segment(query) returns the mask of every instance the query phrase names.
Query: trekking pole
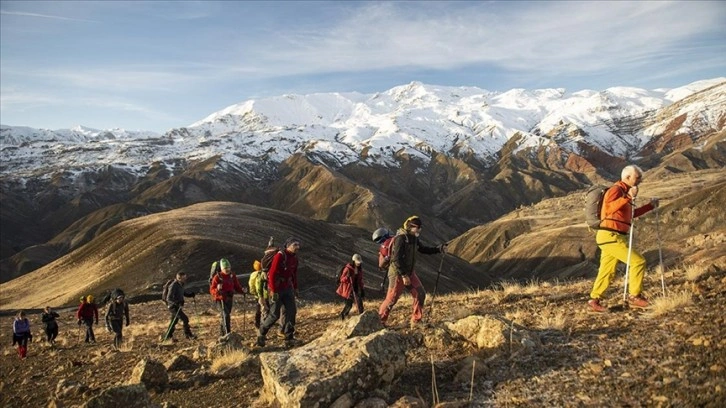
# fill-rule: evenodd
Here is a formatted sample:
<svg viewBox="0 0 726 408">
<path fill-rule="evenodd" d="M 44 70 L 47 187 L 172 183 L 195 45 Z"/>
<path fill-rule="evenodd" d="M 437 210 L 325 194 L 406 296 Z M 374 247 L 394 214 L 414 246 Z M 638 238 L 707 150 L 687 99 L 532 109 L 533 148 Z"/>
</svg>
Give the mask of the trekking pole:
<svg viewBox="0 0 726 408">
<path fill-rule="evenodd" d="M 242 304 L 243 316 L 243 332 L 246 332 L 246 306 L 245 308 L 246 300 L 246 295 L 247 294 L 243 293 L 243 300 Z"/>
<path fill-rule="evenodd" d="M 440 264 L 438 270 L 433 293 L 432 298 L 429 316 L 430 321 L 433 317 L 435 298 L 437 291 L 438 284 L 440 275 L 442 270 L 443 263 L 445 255 L 445 252 L 442 251 L 442 254 Z"/>
<path fill-rule="evenodd" d="M 627 303 L 627 294 L 629 274 L 631 259 L 632 248 L 633 236 L 635 205 L 635 200 L 634 197 L 631 201 L 631 222 L 629 230 L 629 237 L 627 258 L 625 275 L 624 284 L 623 301 Z"/>
<path fill-rule="evenodd" d="M 656 232 L 658 244 L 659 264 L 661 275 L 662 293 L 665 298 L 666 294 L 665 285 L 664 274 L 664 270 L 662 254 L 661 239 L 659 228 L 659 210 L 656 206 Z"/>
<path fill-rule="evenodd" d="M 162 340 L 162 342 L 166 341 L 172 328 L 176 322 L 178 315 L 182 308 L 180 307 L 179 307 L 173 319 L 170 321 L 169 326 Z"/>
</svg>

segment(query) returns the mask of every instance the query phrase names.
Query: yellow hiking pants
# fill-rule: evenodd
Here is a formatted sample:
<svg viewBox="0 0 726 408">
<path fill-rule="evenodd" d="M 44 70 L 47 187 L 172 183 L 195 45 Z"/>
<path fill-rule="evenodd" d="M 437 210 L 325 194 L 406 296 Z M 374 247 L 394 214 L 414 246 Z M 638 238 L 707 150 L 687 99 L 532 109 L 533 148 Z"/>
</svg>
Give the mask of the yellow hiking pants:
<svg viewBox="0 0 726 408">
<path fill-rule="evenodd" d="M 628 253 L 628 235 L 605 230 L 598 230 L 596 237 L 596 242 L 601 251 L 600 264 L 597 277 L 594 284 L 589 298 L 596 299 L 600 298 L 610 284 L 615 274 L 617 262 L 627 263 Z M 640 294 L 642 290 L 642 282 L 646 266 L 646 262 L 644 257 L 639 252 L 632 250 L 630 257 L 630 263 L 628 287 L 628 291 L 631 296 L 636 296 Z"/>
</svg>

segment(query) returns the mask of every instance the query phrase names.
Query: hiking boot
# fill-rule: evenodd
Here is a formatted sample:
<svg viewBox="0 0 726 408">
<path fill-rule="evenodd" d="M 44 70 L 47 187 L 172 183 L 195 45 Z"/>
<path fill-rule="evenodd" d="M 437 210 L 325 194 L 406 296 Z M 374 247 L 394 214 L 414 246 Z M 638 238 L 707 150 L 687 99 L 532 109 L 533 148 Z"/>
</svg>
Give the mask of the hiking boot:
<svg viewBox="0 0 726 408">
<path fill-rule="evenodd" d="M 185 338 L 191 340 L 196 340 L 197 338 L 198 337 L 190 333 L 187 334 L 185 334 Z"/>
<path fill-rule="evenodd" d="M 589 308 L 590 306 L 591 311 L 598 313 L 608 312 L 608 309 L 600 304 L 600 299 L 590 299 L 588 302 Z"/>
<path fill-rule="evenodd" d="M 265 347 L 265 337 L 261 336 L 258 336 L 256 342 L 255 341 L 255 346 L 260 347 Z"/>
<path fill-rule="evenodd" d="M 628 303 L 631 308 L 646 308 L 650 305 L 648 301 L 645 297 L 641 295 L 636 295 L 638 296 L 630 296 L 628 300 Z"/>
</svg>

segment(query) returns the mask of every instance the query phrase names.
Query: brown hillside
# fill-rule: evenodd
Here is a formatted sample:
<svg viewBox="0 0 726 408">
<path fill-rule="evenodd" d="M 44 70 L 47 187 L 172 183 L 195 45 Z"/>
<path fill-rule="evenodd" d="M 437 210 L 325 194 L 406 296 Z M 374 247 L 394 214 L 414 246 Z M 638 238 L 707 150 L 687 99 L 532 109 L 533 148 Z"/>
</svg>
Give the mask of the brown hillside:
<svg viewBox="0 0 726 408">
<path fill-rule="evenodd" d="M 203 291 L 209 274 L 209 265 L 216 259 L 227 256 L 238 274 L 250 273 L 253 260 L 259 258 L 270 236 L 276 237 L 279 244 L 290 235 L 302 238 L 300 280 L 311 298 L 325 299 L 334 297 L 334 274 L 356 251 L 363 256 L 368 278 L 367 285 L 375 292 L 381 279 L 377 269 L 377 246 L 370 241 L 370 232 L 355 227 L 328 223 L 273 210 L 242 204 L 223 202 L 210 202 L 137 218 L 117 224 L 89 243 L 52 263 L 0 286 L 0 309 L 38 308 L 48 305 L 56 307 L 75 304 L 80 295 L 91 293 L 98 297 L 114 287 L 122 287 L 130 297 L 142 298 L 146 295 L 157 296 L 161 284 L 174 273 L 184 271 Z M 491 282 L 488 276 L 480 273 L 469 264 L 453 256 L 447 256 L 442 278 L 437 289 L 440 293 L 488 286 Z M 424 284 L 433 290 L 441 258 L 437 256 L 421 257 L 418 270 Z"/>
<path fill-rule="evenodd" d="M 452 241 L 452 251 L 462 258 L 480 266 L 482 270 L 500 278 L 523 280 L 536 278 L 545 279 L 593 276 L 597 268 L 599 252 L 594 242 L 594 234 L 584 223 L 582 191 L 567 196 L 545 200 L 531 206 L 521 208 L 493 222 L 471 229 Z M 662 206 L 658 209 L 659 220 L 656 224 L 656 211 L 636 219 L 635 245 L 646 257 L 651 265 L 659 261 L 658 246 L 659 241 L 666 266 L 690 259 L 706 245 L 710 248 L 706 254 L 697 255 L 702 261 L 723 262 L 726 249 L 718 247 L 726 232 L 726 218 L 722 206 L 726 199 L 726 169 L 676 173 L 651 179 L 648 171 L 641 185 L 640 202 L 645 203 L 651 197 L 660 197 Z"/>
</svg>

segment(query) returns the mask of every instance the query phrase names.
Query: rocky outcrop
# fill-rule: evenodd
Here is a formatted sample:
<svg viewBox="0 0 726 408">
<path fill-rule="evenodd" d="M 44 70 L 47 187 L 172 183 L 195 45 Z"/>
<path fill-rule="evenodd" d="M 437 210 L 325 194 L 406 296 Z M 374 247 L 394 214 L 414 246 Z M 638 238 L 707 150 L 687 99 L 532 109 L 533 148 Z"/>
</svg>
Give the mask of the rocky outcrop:
<svg viewBox="0 0 726 408">
<path fill-rule="evenodd" d="M 401 375 L 405 367 L 405 343 L 399 334 L 388 330 L 380 330 L 380 321 L 376 326 L 377 315 L 369 312 L 351 319 L 344 323 L 339 323 L 327 331 L 319 338 L 301 347 L 289 351 L 261 354 L 260 359 L 264 386 L 261 397 L 268 402 L 287 407 L 327 407 L 347 393 L 351 393 L 353 399 L 373 390 L 389 388 L 395 379 Z"/>
<path fill-rule="evenodd" d="M 160 362 L 150 359 L 142 359 L 135 367 L 128 382 L 130 384 L 141 384 L 148 389 L 156 388 L 157 389 L 164 389 L 168 384 L 168 376 L 166 367 Z"/>
</svg>

